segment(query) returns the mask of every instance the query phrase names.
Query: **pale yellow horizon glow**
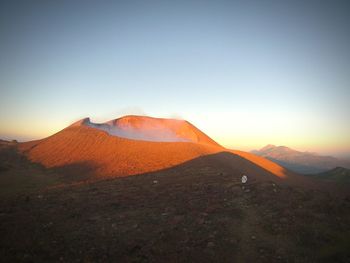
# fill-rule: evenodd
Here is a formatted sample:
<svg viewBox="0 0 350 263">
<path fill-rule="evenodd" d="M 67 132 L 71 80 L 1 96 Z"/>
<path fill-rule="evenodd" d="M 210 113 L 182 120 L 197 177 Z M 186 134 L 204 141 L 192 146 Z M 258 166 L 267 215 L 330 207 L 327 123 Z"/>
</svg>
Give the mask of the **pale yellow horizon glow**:
<svg viewBox="0 0 350 263">
<path fill-rule="evenodd" d="M 349 156 L 350 142 L 346 133 L 335 129 L 324 130 L 321 132 L 317 132 L 318 126 L 315 124 L 315 130 L 304 130 L 296 127 L 302 127 L 302 123 L 297 119 L 280 120 L 271 118 L 265 118 L 258 114 L 244 113 L 238 114 L 214 114 L 204 119 L 197 116 L 188 116 L 188 120 L 220 144 L 227 148 L 248 151 L 259 149 L 269 144 L 280 146 L 286 146 L 299 151 L 315 152 L 322 155 Z M 13 120 L 9 120 L 7 126 L 0 129 L 0 135 L 2 139 L 24 141 L 40 139 L 50 136 L 58 132 L 82 117 L 80 118 L 62 118 L 55 121 L 45 122 L 35 118 L 30 120 L 30 122 L 17 122 Z M 92 118 L 98 122 L 102 122 L 113 118 Z M 333 135 L 338 133 L 338 137 Z"/>
</svg>

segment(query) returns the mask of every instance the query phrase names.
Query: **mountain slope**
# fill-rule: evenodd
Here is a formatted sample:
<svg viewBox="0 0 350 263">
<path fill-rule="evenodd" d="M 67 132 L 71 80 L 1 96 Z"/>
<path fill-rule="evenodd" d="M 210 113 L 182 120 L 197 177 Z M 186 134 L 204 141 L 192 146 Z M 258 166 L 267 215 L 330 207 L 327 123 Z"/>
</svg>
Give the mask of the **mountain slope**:
<svg viewBox="0 0 350 263">
<path fill-rule="evenodd" d="M 334 168 L 338 166 L 342 166 L 349 167 L 350 163 L 346 161 L 340 160 L 331 156 L 322 156 L 315 153 L 297 151 L 287 147 L 281 146 L 268 145 L 259 150 L 251 151 L 255 154 L 269 159 L 277 163 L 286 168 L 302 174 L 309 174 L 323 172 Z"/>
<path fill-rule="evenodd" d="M 133 175 L 151 172 L 169 168 L 197 158 L 222 152 L 227 152 L 228 154 L 215 158 L 219 165 L 227 166 L 240 173 L 246 173 L 251 177 L 264 177 L 269 180 L 273 177 L 286 179 L 290 177 L 296 178 L 297 176 L 267 159 L 248 153 L 225 149 L 190 123 L 185 121 L 162 119 L 139 116 L 128 116 L 101 124 L 94 124 L 88 119 L 84 119 L 47 138 L 37 141 L 19 144 L 20 152 L 24 153 L 29 160 L 50 169 L 58 169 L 67 174 L 85 174 L 91 176 L 110 176 L 117 177 Z M 169 135 L 170 131 L 176 138 L 180 138 L 180 141 L 160 141 L 163 136 L 165 130 Z M 145 135 L 150 136 L 156 141 L 143 140 Z M 114 133 L 116 129 L 124 132 L 121 137 Z M 139 140 L 127 138 L 129 136 L 138 136 Z"/>
<path fill-rule="evenodd" d="M 39 163 L 48 168 L 61 168 L 70 170 L 75 167 L 77 171 L 82 170 L 95 175 L 114 176 L 126 176 L 164 169 L 200 156 L 217 152 L 223 150 L 219 146 L 199 144 L 184 142 L 170 143 L 172 142 L 158 142 L 140 141 L 123 138 L 110 135 L 103 131 L 82 125 L 69 127 L 58 133 L 50 137 L 29 145 L 24 143 L 20 147 L 22 152 L 33 162 Z"/>
</svg>

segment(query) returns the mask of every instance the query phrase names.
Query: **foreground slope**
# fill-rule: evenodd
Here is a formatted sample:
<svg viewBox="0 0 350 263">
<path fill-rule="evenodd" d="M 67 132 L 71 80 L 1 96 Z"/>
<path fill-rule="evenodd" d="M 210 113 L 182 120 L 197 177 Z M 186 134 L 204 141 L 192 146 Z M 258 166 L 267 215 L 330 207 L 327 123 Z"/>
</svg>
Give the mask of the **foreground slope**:
<svg viewBox="0 0 350 263">
<path fill-rule="evenodd" d="M 48 185 L 37 190 L 22 191 L 15 195 L 5 195 L 0 198 L 1 224 L 0 255 L 3 262 L 207 262 L 349 262 L 350 258 L 349 248 L 350 201 L 348 189 L 343 189 L 344 196 L 339 195 L 340 187 L 330 193 L 314 189 L 307 189 L 283 183 L 285 179 L 275 180 L 276 176 L 241 157 L 229 152 L 222 152 L 199 157 L 167 169 L 141 175 L 71 184 Z M 25 177 L 31 177 L 35 171 L 59 179 L 53 171 L 41 168 L 29 162 L 21 163 Z M 9 158 L 8 170 L 0 173 L 0 185 L 4 174 L 16 174 L 15 158 Z M 244 186 L 240 179 L 243 171 L 250 175 L 248 181 Z"/>
</svg>

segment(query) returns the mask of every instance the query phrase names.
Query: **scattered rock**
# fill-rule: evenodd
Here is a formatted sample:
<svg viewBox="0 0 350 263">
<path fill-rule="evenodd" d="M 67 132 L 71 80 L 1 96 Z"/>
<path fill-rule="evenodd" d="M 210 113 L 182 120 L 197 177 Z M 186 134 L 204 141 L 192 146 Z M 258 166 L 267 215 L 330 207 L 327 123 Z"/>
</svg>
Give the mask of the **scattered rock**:
<svg viewBox="0 0 350 263">
<path fill-rule="evenodd" d="M 205 220 L 203 218 L 199 218 L 198 220 L 197 218 L 197 224 L 201 225 L 204 224 Z"/>
<path fill-rule="evenodd" d="M 50 222 L 46 224 L 43 224 L 43 228 L 48 228 L 52 226 L 53 224 L 53 222 Z"/>
<path fill-rule="evenodd" d="M 252 237 L 251 235 L 251 239 L 254 240 L 257 238 L 253 235 Z"/>
<path fill-rule="evenodd" d="M 239 240 L 234 239 L 230 239 L 229 242 L 230 243 L 236 245 L 239 243 Z"/>
<path fill-rule="evenodd" d="M 179 215 L 175 216 L 171 219 L 169 223 L 172 225 L 176 225 L 182 222 L 184 218 L 184 216 L 182 215 Z"/>
<path fill-rule="evenodd" d="M 279 222 L 280 220 L 280 223 L 286 224 L 284 223 L 288 223 L 288 219 L 284 217 L 282 218 L 280 218 Z"/>
<path fill-rule="evenodd" d="M 215 243 L 213 242 L 208 242 L 207 245 L 207 247 L 214 247 L 215 245 Z"/>
<path fill-rule="evenodd" d="M 111 202 L 111 206 L 115 209 L 117 209 L 121 207 L 122 206 L 118 203 L 114 203 L 116 202 L 112 203 Z"/>
</svg>

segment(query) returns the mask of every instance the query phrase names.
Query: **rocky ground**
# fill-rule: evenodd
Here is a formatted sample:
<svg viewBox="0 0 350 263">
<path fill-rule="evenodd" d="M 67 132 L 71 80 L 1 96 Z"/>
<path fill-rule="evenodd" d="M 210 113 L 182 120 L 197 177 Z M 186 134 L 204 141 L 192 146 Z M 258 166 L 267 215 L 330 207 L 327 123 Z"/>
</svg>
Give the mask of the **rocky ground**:
<svg viewBox="0 0 350 263">
<path fill-rule="evenodd" d="M 247 184 L 242 184 L 241 175 L 221 167 L 217 162 L 205 160 L 197 160 L 169 169 L 149 174 L 116 179 L 77 181 L 67 181 L 63 175 L 48 171 L 19 157 L 11 146 L 1 147 L 0 182 L 1 186 L 0 217 L 0 262 L 7 262 L 350 262 L 350 198 L 346 194 L 288 186 L 271 181 L 248 180 Z"/>
</svg>

